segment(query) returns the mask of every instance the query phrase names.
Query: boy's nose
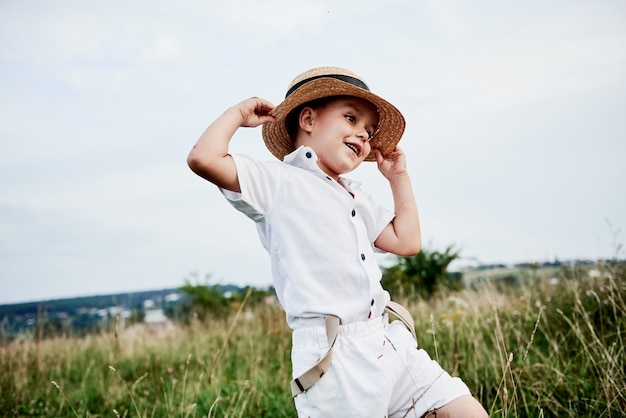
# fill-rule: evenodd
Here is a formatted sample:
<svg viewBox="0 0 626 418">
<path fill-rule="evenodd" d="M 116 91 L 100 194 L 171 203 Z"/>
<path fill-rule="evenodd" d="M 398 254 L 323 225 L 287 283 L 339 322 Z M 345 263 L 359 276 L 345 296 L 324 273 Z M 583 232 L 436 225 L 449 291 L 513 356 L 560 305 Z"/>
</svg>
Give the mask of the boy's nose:
<svg viewBox="0 0 626 418">
<path fill-rule="evenodd" d="M 369 132 L 364 128 L 360 128 L 357 133 L 356 136 L 363 141 L 369 141 L 370 137 Z"/>
</svg>

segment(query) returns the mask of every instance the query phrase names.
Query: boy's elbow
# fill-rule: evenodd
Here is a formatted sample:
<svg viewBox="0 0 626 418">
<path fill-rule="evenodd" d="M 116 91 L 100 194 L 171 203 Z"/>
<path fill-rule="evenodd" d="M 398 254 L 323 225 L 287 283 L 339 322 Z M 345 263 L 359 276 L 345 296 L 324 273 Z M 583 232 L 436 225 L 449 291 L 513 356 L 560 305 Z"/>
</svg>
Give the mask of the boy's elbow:
<svg viewBox="0 0 626 418">
<path fill-rule="evenodd" d="M 399 254 L 402 256 L 407 257 L 411 257 L 417 255 L 421 250 L 421 239 L 417 239 L 410 242 L 406 243 L 403 250 L 403 254 Z"/>
<path fill-rule="evenodd" d="M 190 169 L 195 173 L 201 175 L 205 172 L 206 168 L 206 163 L 193 149 L 187 157 L 187 163 Z"/>
<path fill-rule="evenodd" d="M 419 246 L 414 246 L 416 247 L 411 247 L 406 249 L 402 254 L 398 254 L 404 257 L 412 257 L 416 255 L 421 251 L 421 247 Z"/>
<path fill-rule="evenodd" d="M 187 163 L 191 170 L 196 174 L 221 188 L 227 189 L 236 192 L 240 192 L 237 173 L 234 163 L 230 157 L 213 158 L 202 155 L 192 150 L 187 158 Z"/>
<path fill-rule="evenodd" d="M 191 170 L 195 172 L 198 164 L 198 160 L 197 159 L 193 153 L 193 151 L 188 155 L 187 160 L 187 164 Z"/>
</svg>

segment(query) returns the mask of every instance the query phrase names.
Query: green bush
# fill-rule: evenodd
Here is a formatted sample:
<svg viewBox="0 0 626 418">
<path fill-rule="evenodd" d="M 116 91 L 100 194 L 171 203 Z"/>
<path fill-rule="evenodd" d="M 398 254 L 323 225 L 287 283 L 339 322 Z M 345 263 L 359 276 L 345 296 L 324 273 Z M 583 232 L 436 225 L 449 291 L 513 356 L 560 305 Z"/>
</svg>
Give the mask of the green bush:
<svg viewBox="0 0 626 418">
<path fill-rule="evenodd" d="M 420 251 L 417 255 L 410 257 L 395 257 L 396 263 L 390 267 L 383 268 L 382 286 L 388 290 L 394 299 L 405 298 L 410 298 L 418 296 L 425 297 L 431 297 L 439 290 L 461 290 L 462 286 L 461 275 L 448 272 L 448 265 L 459 257 L 459 252 L 448 246 L 443 252 L 426 250 Z"/>
</svg>

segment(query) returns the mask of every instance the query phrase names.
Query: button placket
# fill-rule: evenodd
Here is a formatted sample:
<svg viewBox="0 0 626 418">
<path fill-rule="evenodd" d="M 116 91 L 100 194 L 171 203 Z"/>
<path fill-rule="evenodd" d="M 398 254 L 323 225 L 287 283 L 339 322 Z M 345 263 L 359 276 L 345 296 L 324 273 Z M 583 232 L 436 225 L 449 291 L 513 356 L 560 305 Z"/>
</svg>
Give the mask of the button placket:
<svg viewBox="0 0 626 418">
<path fill-rule="evenodd" d="M 375 261 L 370 260 L 369 252 L 370 245 L 365 228 L 364 220 L 362 218 L 358 213 L 357 209 L 358 205 L 355 201 L 354 195 L 350 200 L 350 205 L 347 209 L 350 214 L 349 216 L 355 231 L 358 244 L 355 249 L 365 274 L 364 278 L 368 281 L 368 286 L 371 288 L 373 278 L 371 276 L 371 264 L 376 262 Z M 370 300 L 371 305 L 367 317 L 372 317 L 376 311 L 375 301 L 372 297 Z"/>
<path fill-rule="evenodd" d="M 351 217 L 356 231 L 357 229 L 357 236 L 359 235 L 358 233 L 358 229 L 355 223 L 356 221 L 356 210 L 357 209 L 353 208 L 351 210 Z M 365 253 L 360 250 L 360 252 L 359 256 L 362 262 L 366 260 L 366 256 Z"/>
</svg>

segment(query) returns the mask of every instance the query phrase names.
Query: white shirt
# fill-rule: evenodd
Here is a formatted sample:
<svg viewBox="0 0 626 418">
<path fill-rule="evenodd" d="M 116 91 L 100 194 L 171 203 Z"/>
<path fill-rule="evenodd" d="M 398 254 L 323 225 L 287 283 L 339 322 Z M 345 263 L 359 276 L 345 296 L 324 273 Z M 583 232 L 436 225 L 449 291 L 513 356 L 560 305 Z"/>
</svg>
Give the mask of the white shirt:
<svg viewBox="0 0 626 418">
<path fill-rule="evenodd" d="M 236 165 L 241 192 L 237 193 L 222 189 L 222 193 L 234 207 L 255 221 L 261 242 L 270 255 L 273 279 L 279 301 L 286 312 L 288 324 L 294 329 L 313 324 L 322 325 L 307 318 L 322 318 L 325 313 L 337 315 L 346 323 L 364 320 L 373 315 L 381 315 L 390 296 L 380 285 L 381 274 L 375 254 L 374 242 L 385 227 L 394 218 L 394 213 L 376 205 L 370 196 L 361 191 L 358 183 L 341 178 L 339 183 L 328 176 L 318 167 L 316 155 L 310 147 L 300 147 L 280 161 L 258 161 L 242 155 L 233 156 Z"/>
</svg>

